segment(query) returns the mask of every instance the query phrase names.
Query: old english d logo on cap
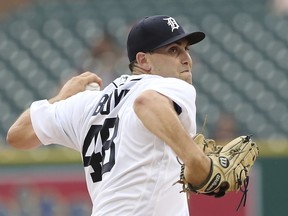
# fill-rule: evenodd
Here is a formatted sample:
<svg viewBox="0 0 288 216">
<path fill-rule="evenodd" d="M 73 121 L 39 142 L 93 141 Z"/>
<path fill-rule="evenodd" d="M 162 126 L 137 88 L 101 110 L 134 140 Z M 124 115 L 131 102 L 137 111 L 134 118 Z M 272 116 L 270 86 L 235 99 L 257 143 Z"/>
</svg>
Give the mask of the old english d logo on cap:
<svg viewBox="0 0 288 216">
<path fill-rule="evenodd" d="M 168 18 L 166 18 L 162 19 L 167 21 L 167 25 L 171 27 L 171 30 L 173 33 L 174 29 L 178 29 L 180 26 L 179 25 L 174 18 L 170 17 Z"/>
</svg>

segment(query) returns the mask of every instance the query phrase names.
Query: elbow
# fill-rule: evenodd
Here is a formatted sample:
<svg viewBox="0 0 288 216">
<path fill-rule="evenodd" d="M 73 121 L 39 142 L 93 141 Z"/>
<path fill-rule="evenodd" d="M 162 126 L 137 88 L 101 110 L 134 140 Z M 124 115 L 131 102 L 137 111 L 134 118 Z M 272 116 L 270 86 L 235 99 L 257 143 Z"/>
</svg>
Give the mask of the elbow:
<svg viewBox="0 0 288 216">
<path fill-rule="evenodd" d="M 147 90 L 143 92 L 135 99 L 133 106 L 134 110 L 134 111 L 138 117 L 145 117 L 145 115 L 148 115 L 154 112 L 159 112 L 159 109 L 163 109 L 161 108 L 166 106 L 166 105 L 170 107 L 172 104 L 171 100 L 156 91 L 152 90 Z"/>
<path fill-rule="evenodd" d="M 141 95 L 137 97 L 134 102 L 133 107 L 134 110 L 137 115 L 140 111 L 141 112 L 142 109 L 145 103 L 145 98 Z"/>
<path fill-rule="evenodd" d="M 150 90 L 146 91 L 145 91 L 136 98 L 134 102 L 133 107 L 135 112 L 138 117 L 145 114 L 146 111 L 150 109 L 149 108 L 152 104 L 154 99 L 152 90 L 151 92 Z"/>
<path fill-rule="evenodd" d="M 13 132 L 13 128 L 10 128 L 7 133 L 6 138 L 6 140 L 7 144 L 8 144 L 13 147 L 16 148 L 17 148 L 18 144 L 17 146 L 17 139 L 15 139 L 15 136 Z"/>
<path fill-rule="evenodd" d="M 6 136 L 6 140 L 7 144 L 14 148 L 21 150 L 26 150 L 34 148 L 38 146 L 39 146 L 39 144 L 29 137 L 29 133 L 27 131 L 26 134 L 20 133 L 19 132 L 17 129 L 12 126 L 8 131 Z"/>
</svg>

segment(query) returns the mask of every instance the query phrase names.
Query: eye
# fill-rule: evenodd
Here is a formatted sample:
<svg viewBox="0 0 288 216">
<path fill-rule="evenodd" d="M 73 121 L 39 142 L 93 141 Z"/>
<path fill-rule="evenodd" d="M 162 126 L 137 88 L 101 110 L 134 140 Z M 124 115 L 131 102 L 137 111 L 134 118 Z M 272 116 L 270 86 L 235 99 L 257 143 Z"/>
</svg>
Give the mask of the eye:
<svg viewBox="0 0 288 216">
<path fill-rule="evenodd" d="M 169 53 L 173 54 L 177 54 L 178 52 L 178 47 L 170 47 L 168 51 Z"/>
</svg>

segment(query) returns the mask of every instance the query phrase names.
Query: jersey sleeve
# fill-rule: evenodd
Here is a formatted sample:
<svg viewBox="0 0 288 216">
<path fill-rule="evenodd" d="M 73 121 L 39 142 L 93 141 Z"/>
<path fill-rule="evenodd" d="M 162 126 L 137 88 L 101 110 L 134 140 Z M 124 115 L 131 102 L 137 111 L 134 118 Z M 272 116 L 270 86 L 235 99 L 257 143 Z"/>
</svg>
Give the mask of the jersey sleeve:
<svg viewBox="0 0 288 216">
<path fill-rule="evenodd" d="M 40 141 L 45 145 L 54 144 L 59 144 L 80 151 L 81 147 L 78 140 L 81 140 L 81 131 L 83 131 L 83 124 L 87 119 L 90 113 L 91 100 L 96 99 L 99 92 L 93 91 L 88 92 L 82 92 L 75 95 L 64 100 L 51 104 L 46 100 L 42 100 L 38 101 L 32 103 L 30 109 L 30 113 L 32 125 L 35 132 Z"/>
<path fill-rule="evenodd" d="M 174 103 L 175 110 L 178 114 L 181 121 L 185 127 L 191 134 L 191 135 L 195 135 L 196 133 L 196 91 L 193 85 L 189 84 L 186 82 L 179 79 L 173 78 L 165 78 L 158 80 L 156 84 L 152 84 L 148 88 L 154 90 L 171 99 Z"/>
</svg>

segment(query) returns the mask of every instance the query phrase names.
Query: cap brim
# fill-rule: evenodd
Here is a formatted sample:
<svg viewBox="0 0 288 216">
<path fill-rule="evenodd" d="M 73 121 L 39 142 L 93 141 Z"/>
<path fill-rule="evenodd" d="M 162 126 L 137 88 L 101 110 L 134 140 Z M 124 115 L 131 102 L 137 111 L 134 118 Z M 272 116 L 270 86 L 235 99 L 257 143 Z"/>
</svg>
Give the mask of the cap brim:
<svg viewBox="0 0 288 216">
<path fill-rule="evenodd" d="M 201 41 L 205 38 L 205 34 L 202 32 L 194 32 L 192 33 L 187 33 L 175 36 L 176 37 L 171 38 L 168 40 L 162 43 L 156 47 L 152 50 L 150 51 L 153 51 L 157 49 L 170 44 L 182 39 L 186 38 L 188 40 L 188 44 L 191 45 L 195 44 Z"/>
</svg>

